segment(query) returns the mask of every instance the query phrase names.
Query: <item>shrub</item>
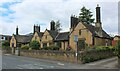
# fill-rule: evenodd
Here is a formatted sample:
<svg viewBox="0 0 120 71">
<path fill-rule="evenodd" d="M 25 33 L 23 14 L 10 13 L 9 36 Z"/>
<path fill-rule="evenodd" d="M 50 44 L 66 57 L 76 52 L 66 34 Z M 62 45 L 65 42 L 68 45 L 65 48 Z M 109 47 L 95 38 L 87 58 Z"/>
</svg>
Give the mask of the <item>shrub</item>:
<svg viewBox="0 0 120 71">
<path fill-rule="evenodd" d="M 115 47 L 115 53 L 120 59 L 120 39 Z"/>
<path fill-rule="evenodd" d="M 22 45 L 21 48 L 23 50 L 29 50 L 29 45 Z"/>
<path fill-rule="evenodd" d="M 2 46 L 2 49 L 5 50 L 11 50 L 11 47 L 9 46 Z"/>
<path fill-rule="evenodd" d="M 10 46 L 10 45 L 9 41 L 2 41 L 2 49 L 7 50 L 11 49 Z"/>
<path fill-rule="evenodd" d="M 105 47 L 107 46 L 97 46 L 88 50 L 86 50 L 82 53 L 80 57 L 82 62 L 83 63 L 87 63 L 99 60 L 107 58 L 114 56 L 114 53 L 112 53 L 115 48 L 114 48 L 110 46 Z"/>
<path fill-rule="evenodd" d="M 92 48 L 96 50 L 98 51 L 107 50 L 115 50 L 115 48 L 111 46 L 96 46 Z"/>
<path fill-rule="evenodd" d="M 10 46 L 10 45 L 9 41 L 2 41 L 2 46 L 4 47 L 8 46 L 6 47 Z"/>
<path fill-rule="evenodd" d="M 31 41 L 30 44 L 30 48 L 34 50 L 39 50 L 40 46 L 39 42 L 34 40 L 35 41 Z"/>
<path fill-rule="evenodd" d="M 116 47 L 115 48 L 115 53 L 118 57 L 118 68 L 120 68 L 120 39 L 117 43 Z"/>
</svg>

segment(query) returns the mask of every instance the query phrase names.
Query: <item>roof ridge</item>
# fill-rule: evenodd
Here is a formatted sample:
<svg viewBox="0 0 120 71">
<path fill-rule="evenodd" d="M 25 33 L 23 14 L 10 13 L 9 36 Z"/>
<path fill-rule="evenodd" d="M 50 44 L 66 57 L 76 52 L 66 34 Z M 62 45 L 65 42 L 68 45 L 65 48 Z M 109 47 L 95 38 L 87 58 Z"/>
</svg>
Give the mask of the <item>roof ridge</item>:
<svg viewBox="0 0 120 71">
<path fill-rule="evenodd" d="M 59 32 L 55 38 L 55 40 L 56 40 L 60 33 Z"/>
<path fill-rule="evenodd" d="M 62 33 L 69 33 L 69 31 L 67 32 L 59 32 Z"/>
</svg>

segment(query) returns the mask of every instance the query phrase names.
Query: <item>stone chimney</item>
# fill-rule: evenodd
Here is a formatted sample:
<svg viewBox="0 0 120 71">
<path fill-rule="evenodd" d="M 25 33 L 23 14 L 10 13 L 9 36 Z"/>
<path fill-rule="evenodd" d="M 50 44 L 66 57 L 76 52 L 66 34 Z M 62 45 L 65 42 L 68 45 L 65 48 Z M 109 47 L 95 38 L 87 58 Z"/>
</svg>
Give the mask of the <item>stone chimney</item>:
<svg viewBox="0 0 120 71">
<path fill-rule="evenodd" d="M 77 25 L 79 23 L 79 19 L 74 15 L 75 16 L 71 15 L 70 20 L 70 30 L 73 30 Z"/>
<path fill-rule="evenodd" d="M 36 32 L 40 32 L 40 25 L 34 25 L 34 34 Z"/>
<path fill-rule="evenodd" d="M 18 25 L 16 28 L 16 35 L 20 35 L 18 33 Z"/>
<path fill-rule="evenodd" d="M 100 9 L 99 5 L 97 3 L 96 12 L 96 22 L 95 26 L 99 28 L 102 28 L 101 20 L 101 16 Z"/>
<path fill-rule="evenodd" d="M 55 31 L 55 22 L 52 20 L 50 23 L 50 30 Z"/>
<path fill-rule="evenodd" d="M 97 3 L 96 12 L 96 20 L 95 27 L 99 28 L 98 29 L 98 31 L 97 32 L 100 37 L 103 37 L 102 27 L 101 18 L 100 8 L 98 4 Z"/>
</svg>

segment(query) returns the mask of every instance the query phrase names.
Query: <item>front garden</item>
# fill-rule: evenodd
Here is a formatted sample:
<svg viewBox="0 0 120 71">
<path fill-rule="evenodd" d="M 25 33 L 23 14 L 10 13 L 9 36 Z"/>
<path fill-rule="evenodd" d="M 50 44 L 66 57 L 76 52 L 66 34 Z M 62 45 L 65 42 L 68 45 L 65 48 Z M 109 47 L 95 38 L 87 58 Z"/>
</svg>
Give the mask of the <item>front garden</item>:
<svg viewBox="0 0 120 71">
<path fill-rule="evenodd" d="M 40 45 L 38 41 L 31 41 L 30 44 L 23 45 L 21 46 L 21 50 L 59 50 L 60 48 L 59 47 L 54 45 L 50 45 L 49 47 L 45 46 L 47 47 L 40 48 Z"/>
</svg>

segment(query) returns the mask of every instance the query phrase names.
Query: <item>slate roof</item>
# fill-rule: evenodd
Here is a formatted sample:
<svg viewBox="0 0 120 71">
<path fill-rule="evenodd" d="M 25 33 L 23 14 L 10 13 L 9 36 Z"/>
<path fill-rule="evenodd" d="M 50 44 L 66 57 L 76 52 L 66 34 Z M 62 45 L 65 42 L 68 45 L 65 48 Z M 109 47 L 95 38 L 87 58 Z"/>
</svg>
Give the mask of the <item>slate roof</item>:
<svg viewBox="0 0 120 71">
<path fill-rule="evenodd" d="M 114 39 L 116 37 L 120 38 L 119 34 L 118 36 L 117 34 L 115 37 L 114 35 Z"/>
<path fill-rule="evenodd" d="M 63 32 L 61 33 L 60 33 L 57 35 L 55 40 L 58 41 L 69 40 L 69 32 Z"/>
<path fill-rule="evenodd" d="M 31 40 L 33 35 L 14 35 L 17 42 L 20 43 L 29 43 Z"/>
<path fill-rule="evenodd" d="M 30 34 L 25 34 L 29 36 L 30 35 L 34 35 L 34 33 L 28 33 Z"/>
<path fill-rule="evenodd" d="M 88 29 L 89 29 L 89 30 L 95 37 L 106 38 L 111 39 L 111 38 L 102 28 L 102 36 L 101 36 L 96 32 L 99 32 L 99 28 L 96 27 L 92 25 L 83 23 L 84 26 Z"/>
<path fill-rule="evenodd" d="M 43 32 L 37 32 L 40 38 L 43 36 Z"/>
<path fill-rule="evenodd" d="M 57 31 L 49 30 L 48 31 L 52 37 L 54 40 L 58 34 L 58 32 Z"/>
</svg>

